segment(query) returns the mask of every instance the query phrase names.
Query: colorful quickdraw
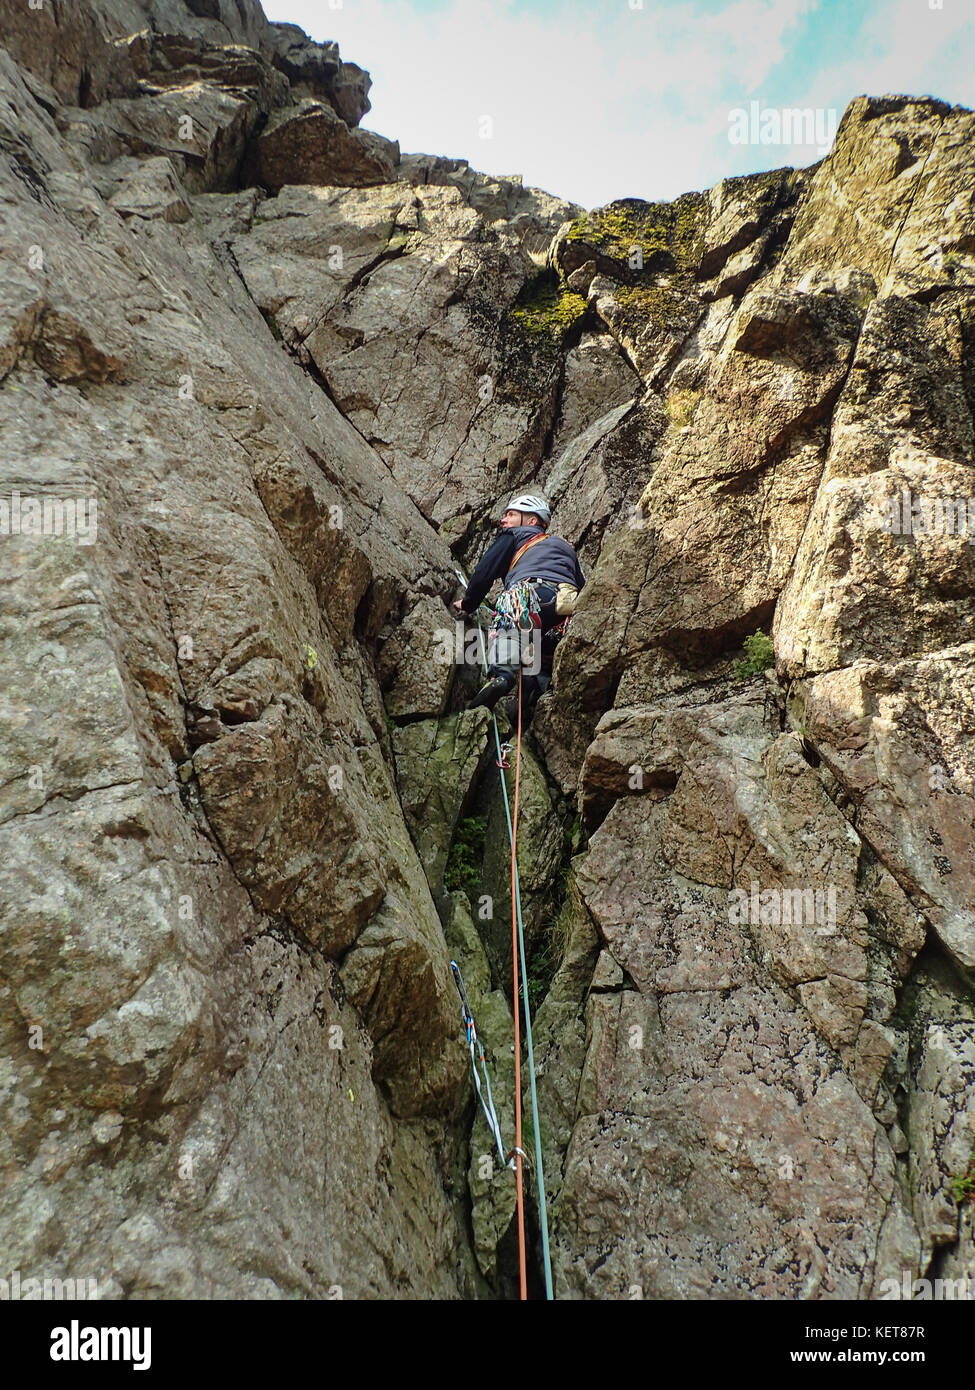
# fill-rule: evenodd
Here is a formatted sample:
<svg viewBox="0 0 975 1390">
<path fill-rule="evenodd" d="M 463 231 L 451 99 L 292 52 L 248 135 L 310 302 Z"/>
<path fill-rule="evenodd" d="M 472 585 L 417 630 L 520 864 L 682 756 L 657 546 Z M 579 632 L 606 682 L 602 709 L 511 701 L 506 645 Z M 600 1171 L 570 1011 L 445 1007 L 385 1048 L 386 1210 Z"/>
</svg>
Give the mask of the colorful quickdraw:
<svg viewBox="0 0 975 1390">
<path fill-rule="evenodd" d="M 470 1051 L 473 1080 L 489 1128 L 495 1141 L 502 1164 L 513 1169 L 517 1166 L 513 1158 L 514 1150 L 506 1153 L 499 1123 L 494 1103 L 485 1049 L 477 1033 L 475 1022 L 460 969 L 456 962 L 451 961 L 450 966 L 460 998 L 464 1026 Z M 483 1089 L 478 1072 L 477 1061 L 480 1061 L 484 1084 Z"/>
<path fill-rule="evenodd" d="M 541 611 L 537 593 L 534 585 L 525 581 L 500 592 L 495 602 L 495 615 L 493 625 L 498 630 L 518 629 L 523 632 L 541 628 Z"/>
</svg>

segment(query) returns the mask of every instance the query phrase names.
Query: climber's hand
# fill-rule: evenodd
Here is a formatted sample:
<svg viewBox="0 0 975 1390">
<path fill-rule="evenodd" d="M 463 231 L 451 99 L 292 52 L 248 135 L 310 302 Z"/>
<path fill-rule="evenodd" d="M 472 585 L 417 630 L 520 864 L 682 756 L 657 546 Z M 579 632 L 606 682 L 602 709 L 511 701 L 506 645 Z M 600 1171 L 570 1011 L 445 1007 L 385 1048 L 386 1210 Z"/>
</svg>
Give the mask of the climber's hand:
<svg viewBox="0 0 975 1390">
<path fill-rule="evenodd" d="M 451 605 L 454 610 L 458 613 L 462 613 L 465 611 L 462 606 L 462 599 L 457 599 Z"/>
</svg>

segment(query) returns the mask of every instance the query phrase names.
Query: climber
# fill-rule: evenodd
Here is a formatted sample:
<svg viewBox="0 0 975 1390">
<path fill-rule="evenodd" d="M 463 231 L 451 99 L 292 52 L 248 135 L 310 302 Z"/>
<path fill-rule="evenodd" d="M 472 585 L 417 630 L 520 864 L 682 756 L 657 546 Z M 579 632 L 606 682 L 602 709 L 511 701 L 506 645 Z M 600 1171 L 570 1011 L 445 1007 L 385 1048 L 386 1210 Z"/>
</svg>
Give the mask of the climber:
<svg viewBox="0 0 975 1390">
<path fill-rule="evenodd" d="M 453 602 L 456 612 L 473 615 L 495 580 L 502 579 L 504 587 L 497 601 L 491 636 L 495 641 L 500 632 L 531 623 L 541 634 L 540 671 L 523 679 L 523 696 L 529 709 L 550 684 L 554 652 L 585 580 L 573 547 L 564 539 L 546 534 L 552 513 L 544 497 L 524 493 L 513 498 L 502 516 L 499 534 L 476 567 L 463 598 Z M 490 666 L 489 679 L 469 704 L 491 708 L 515 687 L 518 669 L 500 660 Z"/>
</svg>

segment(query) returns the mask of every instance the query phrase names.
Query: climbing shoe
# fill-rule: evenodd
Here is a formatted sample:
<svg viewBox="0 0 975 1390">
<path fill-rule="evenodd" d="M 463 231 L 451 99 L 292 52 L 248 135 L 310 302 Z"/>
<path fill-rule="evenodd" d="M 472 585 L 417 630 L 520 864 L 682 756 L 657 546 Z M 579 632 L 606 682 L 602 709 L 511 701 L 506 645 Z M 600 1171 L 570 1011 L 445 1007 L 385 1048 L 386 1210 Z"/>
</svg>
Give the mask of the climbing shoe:
<svg viewBox="0 0 975 1390">
<path fill-rule="evenodd" d="M 510 692 L 515 682 L 515 677 L 511 674 L 503 674 L 495 677 L 486 684 L 472 699 L 469 703 L 468 708 L 483 707 L 491 710 L 503 696 Z"/>
<path fill-rule="evenodd" d="M 518 725 L 518 698 L 517 691 L 504 699 L 501 706 L 512 728 L 516 729 Z M 526 725 L 528 721 L 527 713 L 523 709 L 523 725 Z"/>
</svg>

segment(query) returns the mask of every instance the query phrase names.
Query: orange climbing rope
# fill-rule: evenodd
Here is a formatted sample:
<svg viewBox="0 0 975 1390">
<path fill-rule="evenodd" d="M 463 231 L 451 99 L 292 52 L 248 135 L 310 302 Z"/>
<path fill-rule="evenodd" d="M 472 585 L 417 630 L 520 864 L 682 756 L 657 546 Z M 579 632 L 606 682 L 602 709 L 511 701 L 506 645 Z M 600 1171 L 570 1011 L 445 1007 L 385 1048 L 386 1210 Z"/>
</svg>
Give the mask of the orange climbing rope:
<svg viewBox="0 0 975 1390">
<path fill-rule="evenodd" d="M 518 667 L 518 714 L 516 748 L 514 806 L 512 818 L 511 853 L 511 878 L 513 989 L 515 1101 L 515 1147 L 520 1299 L 527 1300 L 527 1276 L 522 1157 L 522 1112 L 520 1064 L 519 951 L 516 878 L 518 812 L 522 721 L 522 669 Z"/>
</svg>

